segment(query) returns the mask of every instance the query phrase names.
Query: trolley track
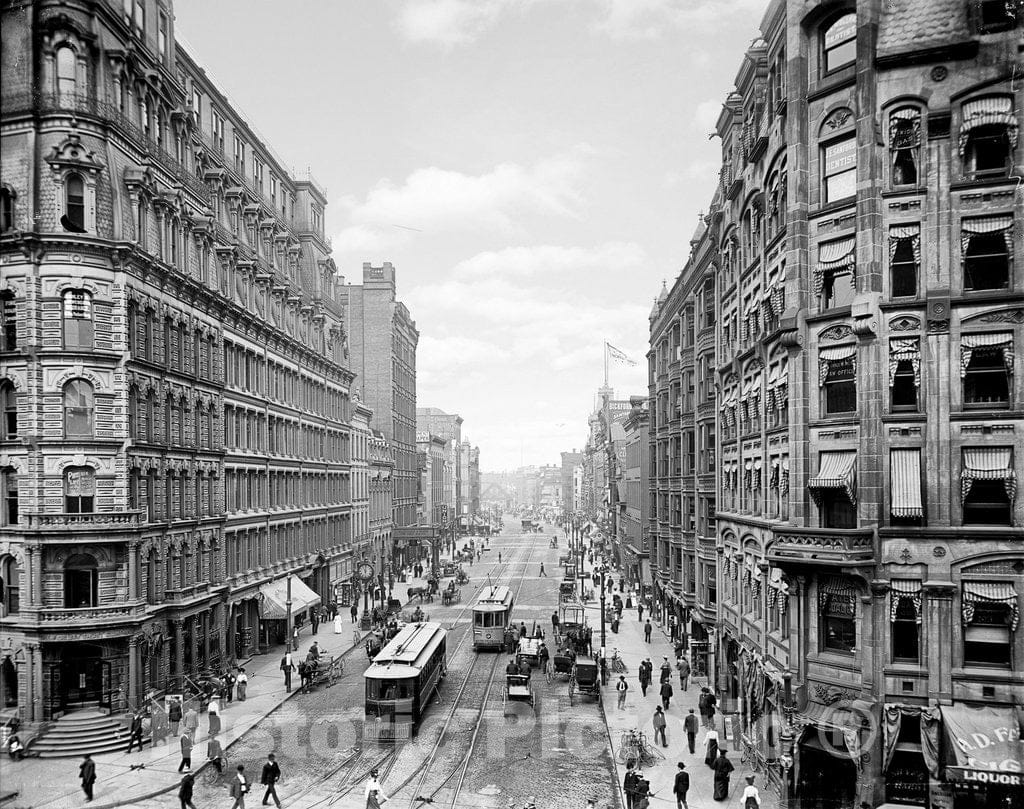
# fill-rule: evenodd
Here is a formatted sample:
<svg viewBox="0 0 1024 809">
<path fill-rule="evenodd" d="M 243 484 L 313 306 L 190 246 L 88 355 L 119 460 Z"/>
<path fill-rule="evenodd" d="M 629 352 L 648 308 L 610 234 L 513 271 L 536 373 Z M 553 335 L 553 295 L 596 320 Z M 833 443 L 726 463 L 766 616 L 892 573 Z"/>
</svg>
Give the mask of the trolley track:
<svg viewBox="0 0 1024 809">
<path fill-rule="evenodd" d="M 481 654 L 474 656 L 449 709 L 438 737 L 429 753 L 404 781 L 391 791 L 392 796 L 397 796 L 419 775 L 409 799 L 409 809 L 433 803 L 436 797 L 457 774 L 459 779 L 452 796 L 451 807 L 456 806 L 459 794 L 465 781 L 469 758 L 475 746 L 487 707 L 487 703 L 496 670 L 501 660 L 500 654 L 495 654 L 485 680 L 473 679 Z M 428 794 L 424 794 L 424 785 L 438 761 L 442 743 L 449 738 L 449 730 L 465 697 L 471 681 L 484 684 L 484 692 L 480 700 L 473 723 L 470 746 L 464 755 L 465 761 L 449 772 Z M 506 567 L 518 563 L 524 566 L 518 578 L 515 596 L 517 600 L 522 590 L 529 564 L 536 547 L 532 543 L 513 559 L 507 559 L 502 565 Z M 471 635 L 471 630 L 460 641 L 453 654 L 458 653 Z M 472 602 L 466 606 L 472 607 Z"/>
</svg>

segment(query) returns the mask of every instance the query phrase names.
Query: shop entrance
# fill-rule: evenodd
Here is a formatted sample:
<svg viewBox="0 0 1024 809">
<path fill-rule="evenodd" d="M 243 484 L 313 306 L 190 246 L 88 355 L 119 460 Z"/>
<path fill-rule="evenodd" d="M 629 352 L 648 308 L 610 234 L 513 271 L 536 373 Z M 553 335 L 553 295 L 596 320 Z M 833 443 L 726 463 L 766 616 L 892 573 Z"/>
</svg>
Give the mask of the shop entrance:
<svg viewBox="0 0 1024 809">
<path fill-rule="evenodd" d="M 832 734 L 822 731 L 820 737 L 818 728 L 811 727 L 805 740 L 800 746 L 799 781 L 797 787 L 797 809 L 856 809 L 856 772 L 853 763 L 846 754 L 845 746 L 837 746 Z"/>
</svg>

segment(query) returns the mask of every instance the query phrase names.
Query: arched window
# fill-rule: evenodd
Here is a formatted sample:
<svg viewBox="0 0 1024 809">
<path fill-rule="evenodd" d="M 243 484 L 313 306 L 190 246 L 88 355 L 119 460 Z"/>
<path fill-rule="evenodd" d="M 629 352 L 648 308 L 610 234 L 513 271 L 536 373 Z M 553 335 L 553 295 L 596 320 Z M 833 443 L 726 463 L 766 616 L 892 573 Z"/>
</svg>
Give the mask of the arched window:
<svg viewBox="0 0 1024 809">
<path fill-rule="evenodd" d="M 4 187 L 0 189 L 0 232 L 6 232 L 14 228 L 14 193 L 8 188 Z"/>
<path fill-rule="evenodd" d="M 961 124 L 958 136 L 958 147 L 963 163 L 964 175 L 971 178 L 999 177 L 1008 174 L 1013 165 L 1013 151 L 1018 139 L 1018 126 L 1013 100 L 1010 96 L 989 96 L 966 101 L 961 108 Z"/>
<path fill-rule="evenodd" d="M 1 483 L 0 489 L 3 497 L 2 512 L 0 516 L 0 525 L 15 525 L 19 523 L 18 493 L 18 482 L 16 470 L 12 467 L 8 467 L 0 471 Z"/>
<path fill-rule="evenodd" d="M 137 439 L 139 435 L 138 422 L 138 401 L 139 395 L 138 388 L 133 385 L 129 387 L 128 398 L 128 437 L 133 440 Z"/>
<path fill-rule="evenodd" d="M 16 396 L 13 385 L 9 382 L 2 382 L 0 386 L 0 413 L 2 413 L 2 435 L 4 439 L 9 440 L 16 439 L 18 434 L 18 426 Z"/>
<path fill-rule="evenodd" d="M 822 30 L 822 74 L 826 74 L 856 62 L 856 47 L 857 23 L 856 14 L 851 12 L 843 15 L 836 19 L 829 25 Z"/>
<path fill-rule="evenodd" d="M 96 558 L 89 554 L 73 554 L 66 562 L 64 568 L 64 581 L 65 607 L 73 609 L 95 607 L 98 603 L 98 571 Z"/>
<path fill-rule="evenodd" d="M 94 427 L 94 393 L 92 385 L 83 379 L 75 379 L 68 382 L 63 389 L 63 398 L 65 433 L 66 437 L 92 437 Z"/>
<path fill-rule="evenodd" d="M 889 141 L 891 176 L 892 186 L 917 185 L 919 176 L 921 133 L 920 129 L 921 113 L 916 107 L 902 107 L 889 114 Z"/>
<path fill-rule="evenodd" d="M 56 55 L 57 89 L 59 98 L 62 105 L 73 103 L 77 88 L 77 61 L 74 49 L 67 45 L 57 48 Z"/>
<path fill-rule="evenodd" d="M 76 289 L 63 292 L 63 320 L 64 348 L 89 348 L 93 346 L 94 331 L 92 313 L 92 301 L 90 293 L 84 290 Z"/>
<path fill-rule="evenodd" d="M 65 512 L 70 514 L 87 513 L 92 513 L 94 509 L 95 487 L 95 471 L 90 467 L 68 467 L 64 473 L 64 484 Z"/>
<path fill-rule="evenodd" d="M 83 179 L 79 174 L 74 172 L 67 175 L 65 182 L 65 213 L 64 222 L 65 228 L 73 232 L 85 232 L 85 187 Z"/>
</svg>

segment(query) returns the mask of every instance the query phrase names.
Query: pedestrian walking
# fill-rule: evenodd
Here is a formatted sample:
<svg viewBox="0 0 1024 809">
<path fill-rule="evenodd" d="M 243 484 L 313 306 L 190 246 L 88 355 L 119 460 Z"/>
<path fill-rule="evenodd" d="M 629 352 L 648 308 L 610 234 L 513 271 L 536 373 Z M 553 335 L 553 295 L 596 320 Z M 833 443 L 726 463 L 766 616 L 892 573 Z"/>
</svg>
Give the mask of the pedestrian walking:
<svg viewBox="0 0 1024 809">
<path fill-rule="evenodd" d="M 543 562 L 540 565 L 539 575 L 543 577 L 546 577 L 546 575 Z"/>
<path fill-rule="evenodd" d="M 199 716 L 194 706 L 190 706 L 183 717 L 183 725 L 185 733 L 189 736 L 190 741 L 194 741 L 199 722 Z M 215 705 L 212 701 L 210 704 Z"/>
<path fill-rule="evenodd" d="M 678 621 L 677 616 L 673 613 L 670 617 L 670 638 L 673 643 L 675 643 L 677 638 L 678 626 Z"/>
<path fill-rule="evenodd" d="M 353 603 L 350 608 L 351 623 L 355 624 L 357 620 L 358 616 L 358 608 L 357 604 Z"/>
<path fill-rule="evenodd" d="M 552 613 L 551 620 L 553 634 L 557 636 L 559 631 L 560 621 L 557 610 Z"/>
<path fill-rule="evenodd" d="M 719 756 L 714 763 L 712 768 L 714 771 L 714 789 L 713 798 L 717 801 L 722 801 L 726 800 L 728 795 L 730 774 L 735 769 L 733 764 L 727 757 L 727 750 L 723 748 L 719 752 Z"/>
<path fill-rule="evenodd" d="M 638 621 L 643 621 L 644 606 L 642 602 L 638 600 L 637 607 L 638 617 Z"/>
<path fill-rule="evenodd" d="M 686 765 L 682 762 L 677 762 L 678 771 L 675 776 L 673 789 L 677 802 L 677 809 L 688 809 L 687 798 L 687 794 L 690 784 L 690 780 L 689 775 L 686 771 Z"/>
<path fill-rule="evenodd" d="M 706 747 L 705 762 L 707 766 L 712 768 L 718 756 L 718 743 L 719 739 L 717 731 L 713 728 L 710 728 L 705 731 L 704 742 Z"/>
<path fill-rule="evenodd" d="M 292 635 L 292 650 L 297 651 L 299 636 L 299 629 L 297 625 L 293 630 Z"/>
<path fill-rule="evenodd" d="M 370 777 L 365 789 L 366 809 L 379 809 L 380 805 L 388 800 L 381 787 L 379 780 L 379 773 L 377 769 L 373 769 L 370 773 Z"/>
<path fill-rule="evenodd" d="M 169 731 L 169 726 L 166 712 L 158 704 L 151 714 L 151 738 L 153 747 L 157 744 L 166 742 Z"/>
<path fill-rule="evenodd" d="M 317 634 L 320 621 L 319 616 L 315 608 L 311 608 L 311 614 L 310 616 L 312 628 L 312 634 Z"/>
<path fill-rule="evenodd" d="M 670 680 L 666 680 L 661 683 L 660 690 L 660 696 L 664 710 L 668 710 L 670 706 L 670 702 L 673 695 L 673 688 Z"/>
<path fill-rule="evenodd" d="M 131 754 L 133 750 L 133 746 L 137 743 L 140 753 L 143 748 L 143 716 L 141 711 L 137 709 L 132 718 L 130 728 L 130 733 L 127 753 Z"/>
<path fill-rule="evenodd" d="M 244 667 L 239 667 L 237 676 L 236 677 L 236 686 L 237 698 L 240 702 L 246 700 L 247 692 L 247 686 L 248 678 Z"/>
<path fill-rule="evenodd" d="M 646 697 L 648 687 L 650 687 L 652 666 L 649 658 L 648 658 L 641 662 L 638 672 L 638 677 L 643 696 Z"/>
<path fill-rule="evenodd" d="M 286 652 L 281 660 L 280 667 L 284 675 L 284 680 L 287 692 L 291 692 L 291 683 L 292 673 L 295 669 L 290 652 Z"/>
<path fill-rule="evenodd" d="M 691 668 L 688 660 L 684 657 L 680 657 L 677 666 L 679 677 L 680 687 L 682 691 L 687 691 Z"/>
<path fill-rule="evenodd" d="M 644 625 L 644 638 L 645 642 L 650 643 L 651 641 L 652 630 L 653 628 L 649 618 L 648 618 Z"/>
<path fill-rule="evenodd" d="M 230 789 L 230 795 L 235 799 L 231 809 L 245 809 L 245 796 L 248 792 L 250 787 L 248 780 L 244 773 L 244 765 L 239 764 L 236 769 L 236 775 L 232 782 Z"/>
<path fill-rule="evenodd" d="M 191 769 L 191 758 L 193 743 L 191 738 L 188 733 L 183 733 L 180 740 L 181 761 L 178 768 L 178 772 Z"/>
<path fill-rule="evenodd" d="M 197 809 L 192 801 L 194 788 L 194 777 L 190 772 L 185 774 L 180 782 L 178 796 L 180 804 L 180 809 Z"/>
<path fill-rule="evenodd" d="M 619 579 L 619 591 L 621 592 L 625 592 L 625 582 L 624 577 Z"/>
<path fill-rule="evenodd" d="M 714 693 L 709 687 L 706 702 L 706 711 L 707 723 L 709 727 L 714 727 L 714 719 L 716 712 L 717 698 Z"/>
<path fill-rule="evenodd" d="M 698 710 L 700 714 L 702 727 L 708 728 L 708 721 L 707 717 L 708 709 L 708 687 L 702 687 L 701 692 L 698 698 Z"/>
<path fill-rule="evenodd" d="M 86 753 L 80 767 L 79 775 L 82 788 L 88 802 L 93 801 L 93 789 L 96 778 L 96 773 L 95 764 L 91 758 L 90 754 Z"/>
<path fill-rule="evenodd" d="M 697 718 L 694 713 L 694 709 L 691 708 L 684 720 L 684 730 L 686 734 L 690 754 L 695 754 L 695 741 L 699 726 Z"/>
<path fill-rule="evenodd" d="M 624 710 L 625 706 L 628 689 L 628 683 L 627 683 L 624 675 L 620 675 L 619 681 L 616 685 L 616 689 L 618 696 L 618 702 L 617 702 L 619 710 Z"/>
<path fill-rule="evenodd" d="M 262 805 L 268 805 L 268 799 L 272 797 L 276 806 L 280 809 L 281 803 L 276 792 L 276 783 L 281 779 L 281 771 L 273 753 L 269 753 L 266 761 L 263 766 L 261 774 L 261 784 L 265 786 L 266 790 L 262 800 Z"/>
<path fill-rule="evenodd" d="M 237 679 L 235 675 L 229 668 L 225 673 L 223 680 L 222 698 L 226 705 L 230 703 L 234 700 L 234 688 Z"/>
<path fill-rule="evenodd" d="M 207 759 L 216 769 L 219 775 L 223 772 L 224 759 L 223 758 L 223 750 L 219 741 L 216 737 L 212 737 L 208 740 L 207 753 Z"/>
<path fill-rule="evenodd" d="M 627 809 L 635 809 L 636 799 L 636 791 L 638 775 L 634 768 L 634 763 L 630 760 L 627 764 L 627 771 L 624 777 L 623 784 L 623 790 L 626 797 Z"/>
<path fill-rule="evenodd" d="M 745 787 L 741 797 L 742 803 L 742 809 L 760 809 L 761 801 L 758 788 L 754 785 L 755 779 L 755 775 L 748 775 L 746 778 L 747 785 Z"/>
<path fill-rule="evenodd" d="M 665 682 L 671 679 L 672 668 L 668 656 L 663 656 L 663 662 L 660 668 L 660 682 Z"/>
<path fill-rule="evenodd" d="M 179 725 L 182 719 L 182 706 L 180 700 L 175 698 L 170 700 L 168 708 L 168 719 L 171 735 L 177 736 L 179 732 Z"/>
<path fill-rule="evenodd" d="M 500 550 L 498 553 L 498 560 L 500 564 L 502 560 L 502 554 Z"/>
<path fill-rule="evenodd" d="M 662 746 L 667 748 L 666 728 L 667 722 L 661 706 L 657 706 L 652 721 L 654 732 L 654 740 L 656 744 L 660 736 Z"/>
</svg>

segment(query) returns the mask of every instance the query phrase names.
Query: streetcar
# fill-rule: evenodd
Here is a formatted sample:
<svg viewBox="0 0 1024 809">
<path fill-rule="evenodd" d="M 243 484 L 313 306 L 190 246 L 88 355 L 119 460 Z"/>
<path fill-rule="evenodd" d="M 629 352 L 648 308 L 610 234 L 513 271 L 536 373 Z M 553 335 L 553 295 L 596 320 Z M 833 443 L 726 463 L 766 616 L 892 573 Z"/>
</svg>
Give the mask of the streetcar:
<svg viewBox="0 0 1024 809">
<path fill-rule="evenodd" d="M 446 631 L 440 624 L 426 622 L 407 625 L 377 654 L 364 674 L 365 686 L 365 707 L 364 738 L 387 741 L 410 738 L 416 731 L 430 700 L 446 673 Z"/>
<path fill-rule="evenodd" d="M 492 585 L 484 588 L 473 608 L 473 649 L 492 649 L 501 650 L 504 644 L 504 635 L 507 627 L 511 626 L 511 614 L 514 604 L 514 598 L 510 587 L 502 585 Z"/>
</svg>

